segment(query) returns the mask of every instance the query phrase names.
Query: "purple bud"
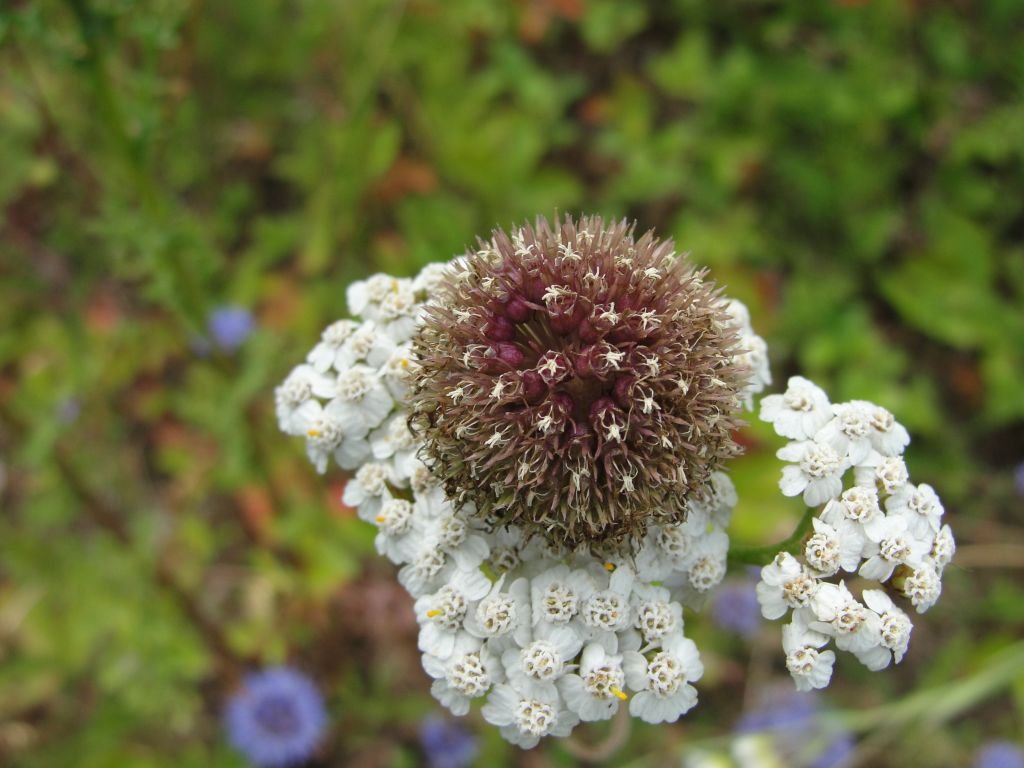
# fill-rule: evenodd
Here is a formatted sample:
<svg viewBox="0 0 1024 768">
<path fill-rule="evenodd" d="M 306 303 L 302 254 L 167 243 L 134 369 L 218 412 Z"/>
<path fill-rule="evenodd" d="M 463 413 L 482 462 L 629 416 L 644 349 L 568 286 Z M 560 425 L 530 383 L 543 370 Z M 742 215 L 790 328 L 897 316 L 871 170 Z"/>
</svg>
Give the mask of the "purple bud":
<svg viewBox="0 0 1024 768">
<path fill-rule="evenodd" d="M 613 386 L 613 392 L 616 402 L 623 408 L 628 409 L 632 404 L 633 399 L 632 394 L 636 378 L 631 375 L 627 375 L 617 378 Z"/>
<path fill-rule="evenodd" d="M 581 340 L 588 344 L 592 344 L 600 339 L 601 334 L 597 331 L 589 319 L 583 319 L 578 326 L 578 334 Z"/>
<path fill-rule="evenodd" d="M 529 370 L 523 373 L 523 387 L 524 395 L 529 402 L 534 403 L 538 402 L 544 397 L 548 390 L 548 388 L 540 374 L 533 370 Z"/>
<path fill-rule="evenodd" d="M 518 297 L 514 297 L 506 304 L 506 312 L 508 319 L 515 323 L 522 323 L 528 321 L 532 314 L 532 310 L 528 304 L 522 299 Z"/>
<path fill-rule="evenodd" d="M 506 342 L 515 340 L 516 334 L 515 327 L 511 321 L 501 316 L 495 316 L 485 328 L 484 335 L 489 339 L 493 341 Z"/>
<path fill-rule="evenodd" d="M 495 350 L 497 358 L 512 368 L 518 368 L 522 363 L 524 358 L 524 354 L 520 348 L 515 344 L 507 342 L 499 342 L 492 348 Z"/>
</svg>

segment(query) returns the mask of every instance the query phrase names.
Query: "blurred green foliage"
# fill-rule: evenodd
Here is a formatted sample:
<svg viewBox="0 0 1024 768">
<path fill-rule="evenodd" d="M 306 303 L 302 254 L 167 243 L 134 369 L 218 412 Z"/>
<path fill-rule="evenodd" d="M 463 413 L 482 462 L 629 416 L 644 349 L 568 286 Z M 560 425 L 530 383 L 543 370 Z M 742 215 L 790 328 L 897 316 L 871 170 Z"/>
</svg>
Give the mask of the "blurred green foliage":
<svg viewBox="0 0 1024 768">
<path fill-rule="evenodd" d="M 417 661 L 408 607 L 372 555 L 371 536 L 337 502 L 340 480 L 315 478 L 297 446 L 275 432 L 270 391 L 343 308 L 344 285 L 374 270 L 405 274 L 456 253 L 492 227 L 557 210 L 627 216 L 674 239 L 752 310 L 755 328 L 769 340 L 776 378 L 799 372 L 824 384 L 835 397 L 883 402 L 912 430 L 911 474 L 939 488 L 970 563 L 951 577 L 944 600 L 915 630 L 915 648 L 902 670 L 871 676 L 844 665 L 835 704 L 868 709 L 903 691 L 968 674 L 1024 627 L 1024 532 L 1012 472 L 1024 457 L 1024 55 L 1024 6 L 1016 0 L 863 2 L 534 0 L 355 0 L 346 3 L 201 0 L 6 0 L 0 12 L 0 763 L 22 766 L 238 766 L 219 734 L 218 707 L 244 664 L 290 660 L 315 673 L 338 722 L 324 751 L 324 765 L 416 765 L 415 722 L 433 707 Z M 700 706 L 681 727 L 642 731 L 629 754 L 639 762 L 677 751 L 683 737 L 722 734 L 735 717 L 747 649 L 708 626 L 694 628 L 709 663 Z M 1006 695 L 979 703 L 951 732 L 923 725 L 870 765 L 896 765 L 928 744 L 930 765 L 963 765 L 979 740 L 1021 729 L 1024 677 Z M 734 471 L 741 498 L 734 538 L 751 544 L 786 535 L 799 511 L 776 494 L 775 439 L 757 425 L 743 437 L 752 450 Z M 209 311 L 227 303 L 252 308 L 259 328 L 236 354 L 198 354 Z M 487 728 L 486 764 L 517 759 Z"/>
</svg>

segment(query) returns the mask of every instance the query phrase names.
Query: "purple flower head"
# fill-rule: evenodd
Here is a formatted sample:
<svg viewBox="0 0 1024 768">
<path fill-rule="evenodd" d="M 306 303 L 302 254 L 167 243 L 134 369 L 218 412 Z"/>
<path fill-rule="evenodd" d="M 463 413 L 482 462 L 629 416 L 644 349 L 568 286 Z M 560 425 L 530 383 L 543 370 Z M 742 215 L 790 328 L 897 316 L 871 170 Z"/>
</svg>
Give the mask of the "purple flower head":
<svg viewBox="0 0 1024 768">
<path fill-rule="evenodd" d="M 268 668 L 246 676 L 242 687 L 231 696 L 225 709 L 225 722 L 230 743 L 254 765 L 260 768 L 281 768 L 302 763 L 311 756 L 319 744 L 327 723 L 327 715 L 320 693 L 308 678 L 293 668 L 281 666 Z"/>
<path fill-rule="evenodd" d="M 225 305 L 216 308 L 210 313 L 207 324 L 209 332 L 216 346 L 227 352 L 232 352 L 241 346 L 252 332 L 255 326 L 255 321 L 251 311 L 243 307 L 231 305 Z"/>
<path fill-rule="evenodd" d="M 1024 748 L 1010 741 L 993 741 L 984 745 L 978 753 L 974 766 L 978 768 L 1024 768 Z"/>
<path fill-rule="evenodd" d="M 419 732 L 421 742 L 429 768 L 465 768 L 473 762 L 479 751 L 476 739 L 469 732 L 452 722 L 434 715 L 426 718 L 421 722 Z"/>
<path fill-rule="evenodd" d="M 1015 468 L 1014 474 L 1015 488 L 1018 495 L 1024 497 L 1024 461 Z"/>
<path fill-rule="evenodd" d="M 762 616 L 755 589 L 755 581 L 731 581 L 721 586 L 715 595 L 712 610 L 713 619 L 720 627 L 748 638 L 756 634 L 761 624 Z"/>
<path fill-rule="evenodd" d="M 67 425 L 71 424 L 77 420 L 81 412 L 81 402 L 76 396 L 68 396 L 59 403 L 57 409 L 57 418 L 63 424 Z"/>
<path fill-rule="evenodd" d="M 788 765 L 803 768 L 841 768 L 855 751 L 856 743 L 850 733 L 827 727 L 821 720 L 820 700 L 816 694 L 800 692 L 790 689 L 769 689 L 762 697 L 757 707 L 743 714 L 735 729 L 738 733 L 769 732 L 775 736 L 774 742 L 775 748 Z"/>
<path fill-rule="evenodd" d="M 717 288 L 684 256 L 649 232 L 637 237 L 628 222 L 607 223 L 595 216 L 559 222 L 538 221 L 507 233 L 499 230 L 453 264 L 427 306 L 413 343 L 417 366 L 410 404 L 413 424 L 423 436 L 425 458 L 453 501 L 494 525 L 514 524 L 558 548 L 639 540 L 650 523 L 679 523 L 685 519 L 687 501 L 698 497 L 721 462 L 741 452 L 732 438 L 750 370 L 737 360 L 739 337 Z"/>
</svg>

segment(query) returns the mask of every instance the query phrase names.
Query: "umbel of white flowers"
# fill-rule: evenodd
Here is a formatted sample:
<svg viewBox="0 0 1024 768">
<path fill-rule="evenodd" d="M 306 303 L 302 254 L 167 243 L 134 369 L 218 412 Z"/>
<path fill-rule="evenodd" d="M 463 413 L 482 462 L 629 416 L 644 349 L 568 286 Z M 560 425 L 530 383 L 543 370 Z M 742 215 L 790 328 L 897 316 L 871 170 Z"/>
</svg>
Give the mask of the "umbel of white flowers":
<svg viewBox="0 0 1024 768">
<path fill-rule="evenodd" d="M 738 497 L 721 461 L 729 451 L 710 450 L 705 474 L 688 458 L 702 482 L 687 493 L 681 514 L 647 516 L 631 537 L 612 525 L 606 542 L 588 532 L 558 537 L 532 535 L 500 513 L 480 510 L 471 495 L 446 493 L 445 480 L 464 475 L 438 464 L 460 437 L 457 427 L 444 436 L 443 450 L 427 450 L 424 434 L 410 431 L 413 393 L 428 361 L 438 410 L 479 397 L 480 423 L 499 423 L 484 410 L 516 411 L 503 386 L 490 406 L 485 393 L 458 389 L 473 377 L 460 370 L 447 389 L 436 360 L 423 350 L 425 318 L 442 316 L 431 302 L 451 299 L 453 284 L 487 281 L 480 269 L 509 247 L 549 277 L 572 269 L 575 277 L 631 268 L 632 229 L 617 223 L 610 239 L 600 219 L 584 219 L 553 228 L 544 223 L 496 234 L 465 257 L 427 267 L 413 279 L 376 275 L 348 287 L 348 308 L 355 319 L 336 321 L 274 393 L 280 429 L 305 439 L 308 457 L 322 474 L 332 462 L 353 473 L 342 499 L 377 530 L 376 550 L 398 566 L 398 579 L 414 598 L 423 662 L 437 700 L 456 715 L 466 715 L 474 699 L 483 702 L 482 715 L 511 742 L 527 749 L 547 735 L 567 736 L 578 723 L 609 719 L 622 707 L 647 723 L 673 722 L 695 705 L 702 666 L 696 645 L 684 635 L 684 608 L 699 610 L 726 574 L 729 523 Z M 912 625 L 884 590 L 864 590 L 860 603 L 837 576 L 843 570 L 891 585 L 922 612 L 938 598 L 941 572 L 954 553 L 950 529 L 939 524 L 943 509 L 930 486 L 910 486 L 900 455 L 909 438 L 888 412 L 863 401 L 832 406 L 823 392 L 808 381 L 794 377 L 786 393 L 763 398 L 761 416 L 793 442 L 778 453 L 786 461 L 781 490 L 822 508 L 800 561 L 786 552 L 765 568 L 757 592 L 765 616 L 775 619 L 793 611 L 782 637 L 787 666 L 799 688 L 824 687 L 830 678 L 835 653 L 822 648 L 832 640 L 874 670 L 903 658 Z M 614 423 L 639 426 L 622 440 L 644 440 L 651 413 L 671 420 L 681 400 L 661 375 L 657 344 L 648 349 L 640 330 L 655 319 L 641 301 L 604 307 L 599 336 L 582 325 L 602 296 L 575 291 L 582 308 L 567 308 L 564 290 L 546 297 L 534 287 L 529 296 L 500 295 L 507 324 L 481 314 L 482 339 L 465 360 L 499 382 L 504 364 L 533 387 L 530 369 L 540 374 L 554 407 L 571 396 L 574 407 L 543 422 L 574 437 Z M 766 348 L 741 303 L 701 291 L 697 298 L 729 326 L 721 330 L 730 359 L 716 364 L 736 379 L 736 396 L 748 406 L 770 381 Z M 479 463 L 500 462 L 511 450 L 505 440 L 474 434 L 473 420 L 458 422 Z M 601 343 L 611 362 L 597 374 L 582 352 Z M 520 383 L 523 412 L 537 417 L 544 402 Z M 574 365 L 565 371 L 538 347 L 556 348 Z M 657 252 L 661 271 L 678 257 L 665 247 Z M 618 456 L 616 445 L 594 447 L 591 453 Z M 544 493 L 535 477 L 522 477 L 524 487 Z M 618 256 L 610 259 L 599 244 L 614 242 Z M 559 329 L 582 336 L 577 342 L 555 337 Z M 628 378 L 614 369 L 632 355 Z M 540 248 L 538 230 L 554 239 Z M 698 376 L 675 387 L 701 386 Z M 629 483 L 607 492 L 630 494 Z M 526 334 L 541 336 L 534 351 Z M 638 371 L 647 358 L 649 377 Z"/>
</svg>

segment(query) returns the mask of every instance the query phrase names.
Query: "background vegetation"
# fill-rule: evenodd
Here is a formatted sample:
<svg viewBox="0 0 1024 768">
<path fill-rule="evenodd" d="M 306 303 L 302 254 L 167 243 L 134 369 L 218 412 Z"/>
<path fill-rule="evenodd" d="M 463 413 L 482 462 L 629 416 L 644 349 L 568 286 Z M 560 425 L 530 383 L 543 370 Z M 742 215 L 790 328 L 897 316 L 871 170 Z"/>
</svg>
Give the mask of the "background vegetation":
<svg viewBox="0 0 1024 768">
<path fill-rule="evenodd" d="M 436 709 L 418 664 L 412 612 L 387 565 L 373 556 L 370 533 L 338 502 L 343 476 L 316 477 L 298 444 L 275 431 L 271 389 L 314 343 L 322 326 L 344 314 L 344 286 L 378 269 L 404 275 L 461 251 L 478 233 L 553 210 L 626 216 L 671 237 L 751 307 L 755 328 L 768 339 L 777 384 L 801 371 L 837 397 L 884 402 L 912 432 L 910 473 L 940 490 L 961 547 L 939 605 L 916 625 L 910 656 L 899 669 L 871 675 L 845 657 L 826 700 L 859 735 L 860 764 L 959 766 L 987 739 L 1019 737 L 1024 719 L 1024 670 L 999 666 L 1002 651 L 1024 632 L 1024 471 L 1024 347 L 1024 6 L 1017 0 L 626 2 L 619 0 L 291 0 L 4 0 L 0 15 L 0 764 L 16 766 L 239 766 L 220 731 L 221 703 L 246 666 L 290 661 L 310 673 L 327 697 L 334 724 L 318 761 L 324 765 L 418 765 L 417 723 Z M 774 625 L 747 643 L 703 617 L 687 619 L 708 664 L 699 707 L 674 727 L 636 728 L 618 763 L 668 765 L 688 746 L 730 733 L 743 709 L 784 673 Z M 775 492 L 777 439 L 753 424 L 734 474 L 741 498 L 733 540 L 764 544 L 788 533 L 799 514 Z M 558 743 L 526 756 L 471 719 L 487 764 L 566 765 L 574 758 Z M 226 305 L 251 310 L 256 328 L 237 350 L 208 339 L 211 312 Z"/>
</svg>

